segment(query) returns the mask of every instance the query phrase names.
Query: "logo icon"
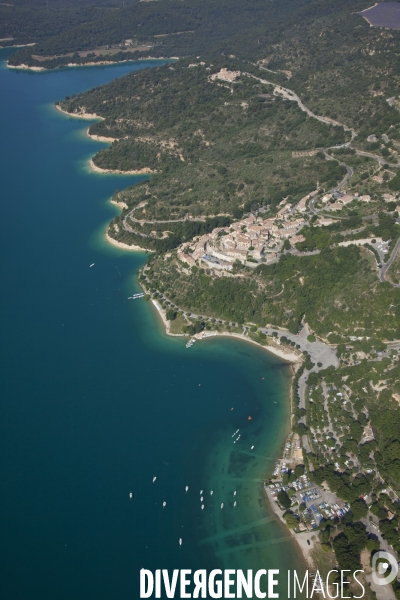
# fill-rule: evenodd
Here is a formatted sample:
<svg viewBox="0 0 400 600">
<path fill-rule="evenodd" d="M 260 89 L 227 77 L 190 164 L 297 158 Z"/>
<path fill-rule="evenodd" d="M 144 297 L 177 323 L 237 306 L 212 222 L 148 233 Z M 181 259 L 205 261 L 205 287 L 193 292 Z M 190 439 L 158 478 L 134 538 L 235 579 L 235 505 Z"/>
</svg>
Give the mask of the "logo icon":
<svg viewBox="0 0 400 600">
<path fill-rule="evenodd" d="M 395 558 L 390 554 L 384 551 L 380 551 L 375 553 L 372 559 L 372 579 L 376 584 L 381 586 L 391 584 L 397 577 L 399 569 Z"/>
</svg>

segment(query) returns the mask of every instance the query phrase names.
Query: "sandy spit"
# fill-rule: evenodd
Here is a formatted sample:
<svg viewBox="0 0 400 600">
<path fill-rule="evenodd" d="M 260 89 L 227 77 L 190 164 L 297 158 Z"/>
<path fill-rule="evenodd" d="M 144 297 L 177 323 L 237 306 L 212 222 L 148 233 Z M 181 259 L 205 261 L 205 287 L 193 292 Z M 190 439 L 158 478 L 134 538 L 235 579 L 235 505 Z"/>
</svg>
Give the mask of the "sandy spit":
<svg viewBox="0 0 400 600">
<path fill-rule="evenodd" d="M 87 137 L 95 141 L 110 143 L 115 142 L 113 141 L 118 141 L 118 138 L 114 138 L 110 137 L 95 135 L 97 134 L 92 134 L 89 132 L 89 128 L 87 128 L 85 134 L 86 132 Z"/>
<path fill-rule="evenodd" d="M 152 299 L 151 300 L 153 304 L 157 310 L 157 312 L 162 322 L 165 327 L 167 335 L 175 337 L 185 337 L 185 334 L 177 334 L 171 333 L 170 328 L 170 323 L 171 322 L 166 319 L 165 311 L 163 309 L 156 300 Z"/>
<path fill-rule="evenodd" d="M 151 253 L 155 251 L 148 249 L 140 247 L 136 245 L 130 245 L 120 242 L 119 242 L 111 237 L 108 233 L 109 232 L 105 232 L 105 237 L 107 242 L 112 245 L 121 249 L 132 251 L 134 251 L 144 253 Z"/>
<path fill-rule="evenodd" d="M 11 69 L 16 69 L 34 71 L 45 71 L 46 69 L 44 67 L 30 66 L 24 64 L 18 65 L 11 65 L 7 63 L 7 67 Z"/>
<path fill-rule="evenodd" d="M 128 209 L 128 205 L 125 202 L 121 201 L 117 201 L 112 199 L 111 198 L 110 203 L 113 204 L 121 209 Z"/>
<path fill-rule="evenodd" d="M 89 163 L 91 170 L 98 173 L 113 174 L 134 175 L 155 173 L 156 171 L 146 167 L 138 170 L 133 170 L 125 171 L 119 170 L 103 169 L 95 165 L 92 159 L 90 159 Z"/>
<path fill-rule="evenodd" d="M 104 120 L 103 118 L 94 113 L 88 113 L 84 112 L 78 113 L 71 113 L 62 109 L 59 105 L 55 104 L 55 108 L 60 112 L 70 117 L 84 119 L 99 119 Z"/>
</svg>

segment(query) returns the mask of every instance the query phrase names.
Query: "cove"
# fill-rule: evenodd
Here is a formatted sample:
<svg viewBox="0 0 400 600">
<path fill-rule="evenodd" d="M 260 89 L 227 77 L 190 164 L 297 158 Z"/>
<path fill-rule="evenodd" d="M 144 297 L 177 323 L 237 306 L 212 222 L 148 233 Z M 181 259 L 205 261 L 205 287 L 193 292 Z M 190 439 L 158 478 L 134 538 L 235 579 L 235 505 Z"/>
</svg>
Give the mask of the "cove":
<svg viewBox="0 0 400 600">
<path fill-rule="evenodd" d="M 105 243 L 104 228 L 117 209 L 108 202 L 115 189 L 132 185 L 140 177 L 93 174 L 87 169 L 88 159 L 103 146 L 84 135 L 88 122 L 66 117 L 54 109 L 54 101 L 107 82 L 134 69 L 155 66 L 156 61 L 35 73 L 8 70 L 4 62 L 11 49 L 0 51 L 1 184 L 1 395 L 2 535 L 0 541 L 2 553 L 1 597 L 7 600 L 98 600 L 139 598 L 139 569 L 260 568 L 302 569 L 302 563 L 286 529 L 272 517 L 263 499 L 262 479 L 269 474 L 288 430 L 290 367 L 255 346 L 231 339 L 206 339 L 187 351 L 184 339 L 166 337 L 151 302 L 126 300 L 138 287 L 135 275 L 147 256 L 124 252 Z M 232 435 L 239 427 L 242 439 L 234 446 Z M 281 597 L 286 591 L 282 577 Z"/>
</svg>

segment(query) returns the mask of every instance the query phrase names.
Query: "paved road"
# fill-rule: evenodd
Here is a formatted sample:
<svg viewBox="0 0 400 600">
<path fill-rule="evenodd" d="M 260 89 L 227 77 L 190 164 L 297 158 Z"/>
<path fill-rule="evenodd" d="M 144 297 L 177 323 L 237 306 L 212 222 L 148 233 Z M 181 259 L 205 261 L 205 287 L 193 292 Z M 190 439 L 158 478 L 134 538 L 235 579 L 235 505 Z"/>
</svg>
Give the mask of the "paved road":
<svg viewBox="0 0 400 600">
<path fill-rule="evenodd" d="M 395 246 L 389 259 L 382 267 L 380 271 L 379 276 L 381 282 L 387 282 L 391 285 L 396 288 L 400 288 L 400 284 L 395 284 L 390 281 L 386 279 L 386 273 L 396 257 L 400 246 L 400 237 L 397 241 Z"/>
<path fill-rule="evenodd" d="M 388 163 L 385 159 L 380 157 L 380 156 L 370 153 L 362 151 L 356 150 L 356 154 L 360 156 L 363 156 L 371 158 L 375 160 L 379 163 L 383 165 L 383 164 L 387 164 L 390 167 L 394 168 L 398 168 L 400 167 L 400 163 Z"/>
<path fill-rule="evenodd" d="M 371 575 L 367 575 L 366 580 L 371 584 L 371 588 L 376 594 L 377 600 L 395 600 L 395 595 L 391 586 L 391 585 L 380 586 L 375 584 L 373 580 Z M 387 541 L 383 538 L 378 528 L 376 529 L 372 527 L 369 517 L 361 520 L 366 527 L 367 531 L 378 538 L 380 545 L 380 549 L 394 556 L 397 562 L 396 555 L 392 548 L 388 545 Z M 371 515 L 373 518 L 375 523 L 378 524 L 378 520 L 375 516 Z M 400 577 L 400 570 L 399 575 Z"/>
<path fill-rule="evenodd" d="M 336 126 L 343 127 L 345 131 L 349 131 L 352 135 L 352 140 L 357 136 L 356 132 L 349 127 L 344 124 L 334 120 L 327 117 L 323 117 L 315 114 L 310 109 L 306 107 L 296 93 L 292 90 L 276 84 L 276 83 L 257 77 L 249 73 L 245 73 L 249 76 L 265 84 L 274 86 L 274 94 L 278 94 L 289 100 L 296 102 L 301 110 L 307 113 L 311 117 L 317 120 L 326 124 Z"/>
</svg>

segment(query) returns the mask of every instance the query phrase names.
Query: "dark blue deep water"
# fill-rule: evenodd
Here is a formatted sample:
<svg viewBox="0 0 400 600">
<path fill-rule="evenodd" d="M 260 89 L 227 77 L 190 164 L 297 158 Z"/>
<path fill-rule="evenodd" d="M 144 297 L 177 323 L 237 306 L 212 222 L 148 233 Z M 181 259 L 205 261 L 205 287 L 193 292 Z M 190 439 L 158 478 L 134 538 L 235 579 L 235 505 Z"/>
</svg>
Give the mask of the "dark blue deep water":
<svg viewBox="0 0 400 600">
<path fill-rule="evenodd" d="M 5 68 L 5 59 L 11 50 L 0 51 L 1 277 L 1 374 L 0 441 L 1 449 L 0 536 L 1 558 L 0 597 L 4 600 L 126 600 L 139 598 L 139 568 L 295 568 L 301 564 L 285 529 L 271 517 L 263 499 L 262 484 L 280 450 L 288 425 L 289 368 L 255 346 L 228 339 L 207 340 L 186 351 L 184 339 L 166 337 L 152 305 L 142 300 L 128 301 L 126 297 L 139 290 L 135 276 L 147 256 L 123 252 L 104 243 L 104 228 L 117 210 L 108 201 L 115 189 L 133 184 L 135 177 L 92 174 L 87 167 L 88 160 L 102 145 L 85 137 L 87 122 L 66 117 L 53 108 L 54 101 L 102 84 L 133 70 L 156 65 L 152 62 L 109 67 L 82 68 L 43 73 L 19 72 Z M 232 433 L 240 427 L 241 441 L 233 446 Z M 200 511 L 200 492 L 203 488 L 205 509 Z M 233 490 L 238 504 L 233 508 Z"/>
</svg>

